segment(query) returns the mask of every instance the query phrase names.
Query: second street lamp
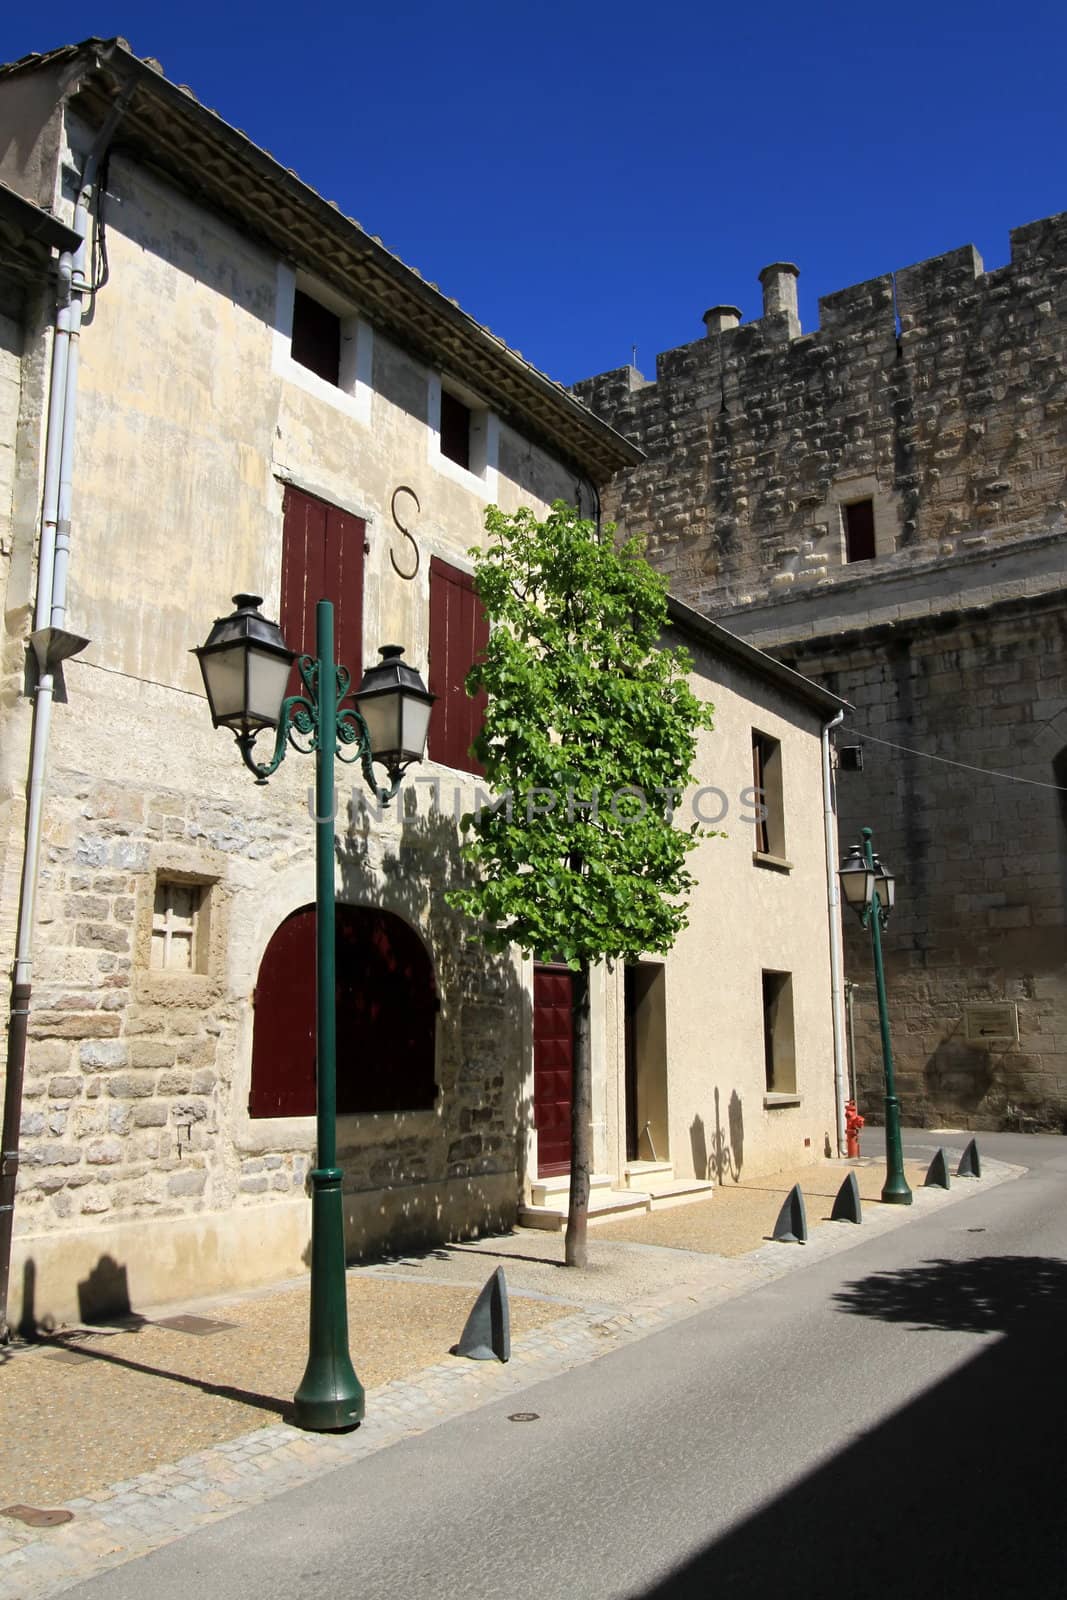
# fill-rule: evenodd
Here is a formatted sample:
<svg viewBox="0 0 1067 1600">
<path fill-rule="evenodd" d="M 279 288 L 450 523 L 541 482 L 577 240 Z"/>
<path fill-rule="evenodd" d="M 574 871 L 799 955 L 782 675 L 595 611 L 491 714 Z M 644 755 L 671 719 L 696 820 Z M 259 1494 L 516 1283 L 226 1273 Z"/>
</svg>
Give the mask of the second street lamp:
<svg viewBox="0 0 1067 1600">
<path fill-rule="evenodd" d="M 872 829 L 865 827 L 862 831 L 862 844 L 853 845 L 839 872 L 844 899 L 857 914 L 863 926 L 870 928 L 871 934 L 882 1048 L 885 1091 L 886 1178 L 881 1194 L 883 1203 L 911 1205 L 913 1197 L 905 1177 L 903 1164 L 899 1101 L 896 1095 L 894 1069 L 885 983 L 881 935 L 895 902 L 895 879 L 872 850 Z"/>
<path fill-rule="evenodd" d="M 351 1363 L 348 1339 L 341 1170 L 336 1165 L 336 1059 L 334 762 L 360 763 L 365 781 L 387 804 L 397 793 L 408 765 L 423 758 L 432 700 L 417 671 L 402 661 L 400 646 L 383 646 L 381 662 L 366 670 L 356 693 L 365 712 L 346 702 L 352 689 L 349 670 L 334 663 L 334 606 L 323 599 L 316 606 L 316 657 L 300 656 L 298 666 L 303 692 L 284 694 L 295 653 L 288 648 L 277 625 L 259 615 L 260 596 L 235 595 L 235 612 L 216 622 L 205 644 L 196 649 L 214 724 L 233 730 L 243 759 L 259 784 L 264 784 L 283 762 L 288 746 L 316 756 L 316 1109 L 317 1165 L 311 1173 L 312 1203 L 309 1351 L 305 1373 L 294 1398 L 296 1424 L 314 1432 L 354 1428 L 364 1418 L 365 1394 Z M 268 763 L 256 762 L 253 749 L 258 734 L 276 729 L 274 751 Z M 380 792 L 372 769 L 376 760 L 386 768 L 390 788 Z"/>
</svg>

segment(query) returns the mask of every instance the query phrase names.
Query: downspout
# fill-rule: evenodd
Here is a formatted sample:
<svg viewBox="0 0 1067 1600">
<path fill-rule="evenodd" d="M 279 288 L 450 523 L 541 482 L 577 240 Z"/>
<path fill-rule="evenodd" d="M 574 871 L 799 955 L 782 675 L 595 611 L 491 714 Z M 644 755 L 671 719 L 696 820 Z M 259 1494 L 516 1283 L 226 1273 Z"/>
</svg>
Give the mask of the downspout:
<svg viewBox="0 0 1067 1600">
<path fill-rule="evenodd" d="M 847 1054 L 843 999 L 843 963 L 834 794 L 830 734 L 843 721 L 845 713 L 843 708 L 822 729 L 822 771 L 828 914 L 829 920 L 836 1130 L 838 1155 L 844 1155 L 846 1150 L 845 1115 L 848 1081 Z"/>
<path fill-rule="evenodd" d="M 85 273 L 90 214 L 97 171 L 133 91 L 131 87 L 116 101 L 93 144 L 81 176 L 72 226 L 80 241 L 76 249 L 59 256 L 57 306 L 54 329 L 42 499 L 42 514 L 33 643 L 38 665 L 26 801 L 26 832 L 8 1032 L 8 1050 L 0 1153 L 0 1344 L 10 1341 L 8 1309 L 13 1222 L 32 977 L 33 940 L 48 750 L 57 665 L 88 642 L 64 634 L 69 558 L 79 339 L 85 290 L 91 288 Z"/>
</svg>

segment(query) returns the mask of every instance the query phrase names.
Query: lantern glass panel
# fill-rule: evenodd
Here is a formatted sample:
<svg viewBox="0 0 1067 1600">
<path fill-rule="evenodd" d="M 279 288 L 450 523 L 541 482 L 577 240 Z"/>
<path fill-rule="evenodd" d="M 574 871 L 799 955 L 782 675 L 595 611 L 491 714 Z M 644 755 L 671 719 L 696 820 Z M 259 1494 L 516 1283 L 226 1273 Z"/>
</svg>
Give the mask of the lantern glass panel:
<svg viewBox="0 0 1067 1600">
<path fill-rule="evenodd" d="M 400 740 L 401 694 L 398 690 L 364 696 L 359 701 L 359 709 L 366 723 L 373 759 L 379 760 L 398 751 Z"/>
<path fill-rule="evenodd" d="M 861 912 L 870 904 L 873 898 L 875 878 L 874 871 L 863 864 L 853 860 L 840 870 L 839 876 L 845 899 L 852 909 Z"/>
<path fill-rule="evenodd" d="M 248 693 L 246 722 L 249 727 L 274 727 L 278 723 L 291 669 L 290 660 L 274 651 L 260 648 L 253 645 L 248 648 Z"/>
<path fill-rule="evenodd" d="M 199 657 L 206 690 L 215 722 L 228 725 L 235 719 L 240 720 L 244 709 L 245 672 L 244 668 L 245 646 L 241 643 L 223 649 L 207 652 Z"/>
<path fill-rule="evenodd" d="M 405 697 L 403 706 L 402 747 L 405 759 L 421 760 L 425 750 L 432 704 L 413 695 Z"/>
</svg>

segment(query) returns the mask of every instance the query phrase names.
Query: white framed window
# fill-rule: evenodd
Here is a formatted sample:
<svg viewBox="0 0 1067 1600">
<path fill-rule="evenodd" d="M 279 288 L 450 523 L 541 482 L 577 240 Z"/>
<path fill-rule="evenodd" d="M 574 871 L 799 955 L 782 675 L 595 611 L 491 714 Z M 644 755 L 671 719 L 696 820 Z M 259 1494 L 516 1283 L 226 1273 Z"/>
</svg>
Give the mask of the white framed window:
<svg viewBox="0 0 1067 1600">
<path fill-rule="evenodd" d="M 367 425 L 371 419 L 374 330 L 331 288 L 281 262 L 278 268 L 272 366 L 274 373 Z"/>
<path fill-rule="evenodd" d="M 170 878 L 162 875 L 157 876 L 153 909 L 149 968 L 157 972 L 186 974 L 206 973 L 208 950 L 208 902 L 210 886 L 204 883 Z"/>
<path fill-rule="evenodd" d="M 435 469 L 487 501 L 496 500 L 499 441 L 499 419 L 469 390 L 450 379 L 442 380 L 438 374 L 430 374 L 428 382 L 428 460 Z"/>
</svg>

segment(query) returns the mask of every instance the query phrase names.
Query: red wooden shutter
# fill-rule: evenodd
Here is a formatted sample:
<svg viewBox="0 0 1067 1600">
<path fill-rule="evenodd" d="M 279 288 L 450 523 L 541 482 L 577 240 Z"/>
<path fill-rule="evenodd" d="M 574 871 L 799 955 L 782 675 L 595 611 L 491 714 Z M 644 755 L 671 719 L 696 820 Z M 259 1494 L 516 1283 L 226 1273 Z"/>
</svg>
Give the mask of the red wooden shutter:
<svg viewBox="0 0 1067 1600">
<path fill-rule="evenodd" d="M 335 609 L 335 646 L 337 660 L 348 668 L 355 688 L 363 675 L 362 608 L 365 521 L 289 486 L 285 492 L 280 623 L 287 645 L 300 654 L 315 655 L 315 609 L 319 599 L 331 600 Z M 299 680 L 295 667 L 288 692 L 298 692 Z"/>
<path fill-rule="evenodd" d="M 339 1112 L 369 1112 L 432 1109 L 436 1098 L 435 1051 L 437 1000 L 433 965 L 417 931 L 395 914 L 367 907 L 338 906 L 336 947 L 337 993 L 337 1103 Z"/>
<path fill-rule="evenodd" d="M 293 913 L 276 929 L 262 957 L 254 998 L 255 1006 L 249 1112 L 253 1118 L 314 1115 L 316 1102 L 315 1071 L 315 908 L 306 907 Z"/>
<path fill-rule="evenodd" d="M 436 1098 L 435 1055 L 437 996 L 433 965 L 418 933 L 398 916 L 372 907 L 336 906 L 337 1106 L 339 1113 L 432 1109 Z M 316 1103 L 316 994 L 315 909 L 309 905 L 291 914 L 275 931 L 262 958 L 256 989 L 249 1113 L 254 1118 L 314 1115 Z"/>
<path fill-rule="evenodd" d="M 489 642 L 489 626 L 470 575 L 433 556 L 430 573 L 430 619 L 429 688 L 438 697 L 430 720 L 429 758 L 445 765 L 481 775 L 485 770 L 470 753 L 470 748 L 481 727 L 486 701 L 484 690 L 472 699 L 466 695 L 465 682 L 469 670 Z"/>
</svg>

